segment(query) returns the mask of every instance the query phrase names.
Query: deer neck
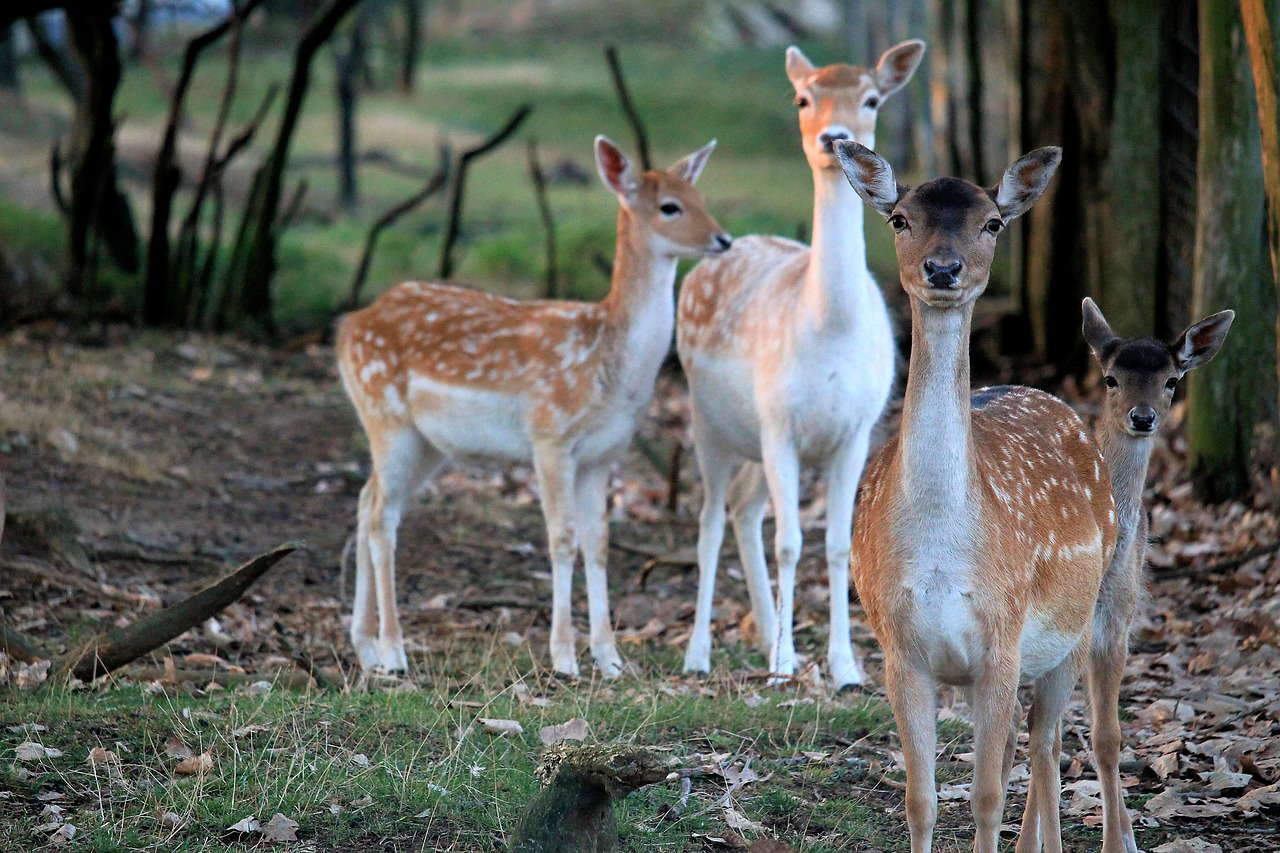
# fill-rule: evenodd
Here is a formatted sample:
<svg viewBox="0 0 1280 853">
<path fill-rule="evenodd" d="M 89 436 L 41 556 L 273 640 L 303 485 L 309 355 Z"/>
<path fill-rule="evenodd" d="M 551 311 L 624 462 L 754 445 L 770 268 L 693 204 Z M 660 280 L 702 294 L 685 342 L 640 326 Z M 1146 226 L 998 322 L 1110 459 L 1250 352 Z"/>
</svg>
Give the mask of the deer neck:
<svg viewBox="0 0 1280 853">
<path fill-rule="evenodd" d="M 606 313 L 606 324 L 619 346 L 641 358 L 659 349 L 664 357 L 670 343 L 675 320 L 674 285 L 678 259 L 665 253 L 655 251 L 650 237 L 635 224 L 632 214 L 623 208 L 619 212 L 617 236 L 610 292 L 601 304 Z"/>
<path fill-rule="evenodd" d="M 1126 543 L 1130 541 L 1141 520 L 1143 509 L 1143 495 L 1153 444 L 1151 438 L 1136 438 L 1119 429 L 1102 427 L 1098 431 L 1098 439 L 1109 471 L 1113 495 L 1116 506 L 1119 542 Z"/>
<path fill-rule="evenodd" d="M 973 308 L 972 301 L 961 308 L 935 309 L 912 297 L 912 343 L 898 450 L 901 499 L 911 521 L 932 523 L 945 518 L 956 518 L 962 508 L 970 507 L 975 467 L 971 422 L 969 340 Z"/>
<path fill-rule="evenodd" d="M 866 267 L 866 249 L 864 227 L 864 205 L 839 169 L 815 169 L 813 173 L 815 201 L 811 250 L 803 291 L 802 302 L 821 328 L 848 328 L 862 314 L 861 307 L 870 283 Z"/>
</svg>

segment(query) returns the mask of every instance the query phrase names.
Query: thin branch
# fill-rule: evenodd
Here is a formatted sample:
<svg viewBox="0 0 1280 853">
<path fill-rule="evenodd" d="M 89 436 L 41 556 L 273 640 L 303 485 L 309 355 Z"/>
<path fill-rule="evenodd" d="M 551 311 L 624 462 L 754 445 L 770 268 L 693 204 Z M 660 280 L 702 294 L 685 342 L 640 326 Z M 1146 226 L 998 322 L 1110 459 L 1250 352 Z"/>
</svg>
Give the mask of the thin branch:
<svg viewBox="0 0 1280 853">
<path fill-rule="evenodd" d="M 636 144 L 642 169 L 646 171 L 653 169 L 646 130 L 632 99 L 623 74 L 616 45 L 608 45 L 605 49 L 605 54 L 622 109 L 636 138 Z"/>
<path fill-rule="evenodd" d="M 479 145 L 464 151 L 459 160 L 458 166 L 450 186 L 448 219 L 441 254 L 440 277 L 446 279 L 450 278 L 454 270 L 453 253 L 459 231 L 466 174 L 471 161 L 488 153 L 503 143 L 519 128 L 533 108 L 527 104 L 517 109 L 500 130 Z"/>
<path fill-rule="evenodd" d="M 419 191 L 387 210 L 371 227 L 367 235 L 360 261 L 353 279 L 350 295 L 346 304 L 348 310 L 354 310 L 359 307 L 360 294 L 368 274 L 377 240 L 382 232 L 445 186 L 451 170 L 451 151 L 446 142 L 441 147 L 439 168 Z"/>
<path fill-rule="evenodd" d="M 1153 572 L 1154 579 L 1160 581 L 1218 574 L 1236 569 L 1253 560 L 1280 551 L 1280 542 L 1277 542 L 1254 548 L 1229 558 L 1201 567 L 1192 566 L 1175 568 L 1167 570 L 1157 570 Z"/>
<path fill-rule="evenodd" d="M 546 261 L 545 274 L 545 294 L 547 298 L 559 298 L 558 275 L 556 257 L 556 230 L 554 217 L 548 195 L 546 178 L 538 157 L 536 140 L 532 137 L 528 140 L 527 149 L 528 167 L 540 215 L 544 229 Z"/>
</svg>

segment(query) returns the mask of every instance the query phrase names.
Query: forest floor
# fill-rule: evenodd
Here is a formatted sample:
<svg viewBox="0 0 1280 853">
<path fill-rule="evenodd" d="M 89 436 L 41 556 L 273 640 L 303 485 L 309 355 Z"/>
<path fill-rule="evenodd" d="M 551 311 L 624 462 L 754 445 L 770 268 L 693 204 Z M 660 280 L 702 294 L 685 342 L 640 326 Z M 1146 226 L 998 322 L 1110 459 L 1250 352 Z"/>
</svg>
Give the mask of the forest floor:
<svg viewBox="0 0 1280 853">
<path fill-rule="evenodd" d="M 686 445 L 676 514 L 666 509 L 666 472 L 635 451 L 618 470 L 612 496 L 611 596 L 623 648 L 641 673 L 615 682 L 557 680 L 548 671 L 549 578 L 543 529 L 529 471 L 452 468 L 407 512 L 399 536 L 399 593 L 412 670 L 403 680 L 369 682 L 358 675 L 346 637 L 350 590 L 338 571 L 368 463 L 364 442 L 324 346 L 269 351 L 234 340 L 110 330 L 90 343 L 53 329 L 28 326 L 0 340 L 0 467 L 8 484 L 10 512 L 60 506 L 71 512 L 91 561 L 81 574 L 9 529 L 0 556 L 0 620 L 55 653 L 203 587 L 233 564 L 290 539 L 308 542 L 215 619 L 181 636 L 147 661 L 91 685 L 42 685 L 39 669 L 0 662 L 0 849 L 67 844 L 74 850 L 232 850 L 292 834 L 286 819 L 298 823 L 296 850 L 498 850 L 537 785 L 533 774 L 548 728 L 583 718 L 590 741 L 628 741 L 658 749 L 691 781 L 646 787 L 620 808 L 623 851 L 745 850 L 749 839 L 774 836 L 803 851 L 907 850 L 899 745 L 881 688 L 882 660 L 873 637 L 858 618 L 855 637 L 871 680 L 866 696 L 832 696 L 820 678 L 827 606 L 818 510 L 810 512 L 798 587 L 798 643 L 810 665 L 784 689 L 765 686 L 732 545 L 717 595 L 715 673 L 704 680 L 678 674 L 694 597 L 697 484 Z M 1190 496 L 1179 439 L 1161 443 L 1152 475 L 1152 576 L 1122 694 L 1125 783 L 1142 850 L 1267 852 L 1280 847 L 1280 563 L 1272 553 L 1241 562 L 1232 558 L 1280 540 L 1272 486 L 1252 505 L 1200 506 Z M 973 824 L 966 800 L 972 757 L 966 707 L 948 692 L 942 696 L 939 851 L 969 850 Z M 1064 726 L 1063 824 L 1068 850 L 1097 850 L 1101 812 L 1087 751 L 1084 697 L 1078 691 Z M 680 382 L 665 377 L 643 431 L 649 457 L 665 460 L 686 437 L 687 403 Z M 340 690 L 289 688 L 292 648 L 339 674 Z M 1020 754 L 1006 816 L 1014 838 L 1026 789 L 1025 756 Z M 488 733 L 480 718 L 518 721 L 523 732 L 504 737 Z M 1087 415 L 1091 393 L 1058 388 Z M 230 828 L 252 815 L 262 823 L 255 833 Z M 194 684 L 182 673 L 212 670 Z"/>
</svg>

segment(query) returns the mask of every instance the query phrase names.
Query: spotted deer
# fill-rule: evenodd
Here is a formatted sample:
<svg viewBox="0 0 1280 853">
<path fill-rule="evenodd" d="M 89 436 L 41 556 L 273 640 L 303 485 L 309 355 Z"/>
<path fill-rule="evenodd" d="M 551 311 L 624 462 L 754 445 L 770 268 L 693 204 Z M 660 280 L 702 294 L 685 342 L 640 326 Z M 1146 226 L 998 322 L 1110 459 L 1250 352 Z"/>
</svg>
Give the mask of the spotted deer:
<svg viewBox="0 0 1280 853">
<path fill-rule="evenodd" d="M 804 152 L 814 175 L 813 247 L 777 237 L 751 236 L 738 240 L 732 253 L 698 264 L 683 281 L 679 305 L 678 348 L 692 394 L 693 434 L 704 491 L 698 542 L 699 581 L 695 622 L 684 662 L 685 672 L 710 671 L 712 601 L 728 502 L 759 636 L 773 674 L 794 674 L 793 603 L 796 567 L 802 544 L 799 510 L 801 465 L 817 465 L 827 484 L 826 552 L 830 592 L 829 669 L 836 688 L 860 684 L 864 680 L 849 637 L 848 558 L 855 493 L 868 450 L 870 434 L 885 405 L 894 379 L 895 345 L 883 297 L 867 269 L 863 209 L 843 177 L 832 144 L 850 138 L 873 146 L 878 106 L 910 80 L 925 50 L 923 41 L 907 41 L 885 52 L 874 69 L 839 64 L 817 68 L 795 47 L 786 52 L 786 71 L 795 90 Z M 777 520 L 776 551 L 778 582 L 776 605 L 771 591 L 762 535 L 765 506 L 771 500 Z"/>
<path fill-rule="evenodd" d="M 1088 649 L 1098 586 L 1115 548 L 1117 523 L 1108 471 L 1098 448 L 1075 413 L 1057 398 L 1030 388 L 1005 386 L 970 392 L 969 338 L 975 301 L 986 287 L 999 231 L 1039 200 L 1060 161 L 1060 148 L 1039 148 L 1010 165 L 995 188 L 983 189 L 956 178 L 938 178 L 914 187 L 900 185 L 887 161 L 854 141 L 836 146 L 848 179 L 860 196 L 887 219 L 893 229 L 902 285 L 910 300 L 912 344 L 900 432 L 873 457 L 863 481 L 852 556 L 853 578 L 867 616 L 884 649 L 886 688 L 900 734 L 907 771 L 906 807 L 913 853 L 930 852 L 936 815 L 936 694 L 939 682 L 959 686 L 968 698 L 974 723 L 975 765 L 971 797 L 979 853 L 995 853 L 1020 716 L 1017 695 L 1020 680 L 1034 682 L 1034 700 L 1029 713 L 1031 784 L 1017 851 L 1062 850 L 1059 820 L 1059 722 Z"/>
<path fill-rule="evenodd" d="M 1219 312 L 1194 324 L 1170 344 L 1147 338 L 1123 339 L 1114 334 L 1102 313 L 1090 298 L 1083 301 L 1083 335 L 1104 374 L 1105 398 L 1095 433 L 1109 469 L 1118 515 L 1117 547 L 1104 575 L 1094 615 L 1088 671 L 1092 716 L 1092 748 L 1101 786 L 1104 815 L 1102 853 L 1137 853 L 1138 849 L 1120 783 L 1118 764 L 1122 738 L 1118 718 L 1118 694 L 1128 652 L 1128 635 L 1136 605 L 1142 593 L 1149 527 L 1143 505 L 1143 492 L 1155 435 L 1165 420 L 1179 382 L 1187 372 L 1208 363 L 1222 346 L 1235 315 L 1231 310 Z"/>
<path fill-rule="evenodd" d="M 571 605 L 574 564 L 580 547 L 585 567 L 590 623 L 590 647 L 597 667 L 608 678 L 624 671 L 612 629 L 607 594 L 607 483 L 611 464 L 628 444 L 652 394 L 674 327 L 674 281 L 678 258 L 716 255 L 730 248 L 731 239 L 708 212 L 695 183 L 714 147 L 714 141 L 664 171 L 637 172 L 621 149 L 601 135 L 594 144 L 600 178 L 620 202 L 611 290 L 603 302 L 522 301 L 439 283 L 405 282 L 343 320 L 336 342 L 342 379 L 370 442 L 372 473 L 358 500 L 356 589 L 351 637 L 365 669 L 403 671 L 407 665 L 396 602 L 394 558 L 396 533 L 405 502 L 448 457 L 474 457 L 533 462 L 547 528 L 553 578 L 550 650 L 554 670 L 572 676 L 578 673 Z"/>
</svg>

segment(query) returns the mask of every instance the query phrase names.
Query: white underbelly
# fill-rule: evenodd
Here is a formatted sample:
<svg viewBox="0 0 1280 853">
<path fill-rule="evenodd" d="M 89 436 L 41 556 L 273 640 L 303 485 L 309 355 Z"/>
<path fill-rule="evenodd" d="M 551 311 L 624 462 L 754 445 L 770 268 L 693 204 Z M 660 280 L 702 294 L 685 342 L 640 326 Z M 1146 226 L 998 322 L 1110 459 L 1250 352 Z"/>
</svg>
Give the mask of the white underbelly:
<svg viewBox="0 0 1280 853">
<path fill-rule="evenodd" d="M 741 358 L 682 353 L 682 361 L 688 376 L 693 408 L 702 428 L 716 441 L 745 460 L 759 461 L 761 457 L 761 439 L 751 362 Z"/>
<path fill-rule="evenodd" d="M 424 437 L 443 453 L 451 457 L 525 461 L 531 459 L 532 447 L 525 423 L 526 401 L 520 396 L 448 385 L 414 375 L 409 384 L 410 405 L 415 425 Z"/>
<path fill-rule="evenodd" d="M 1080 635 L 1058 631 L 1048 619 L 1034 612 L 1029 612 L 1025 620 L 1020 640 L 1021 676 L 1024 681 L 1033 681 L 1053 669 L 1065 660 L 1080 642 Z"/>
</svg>

